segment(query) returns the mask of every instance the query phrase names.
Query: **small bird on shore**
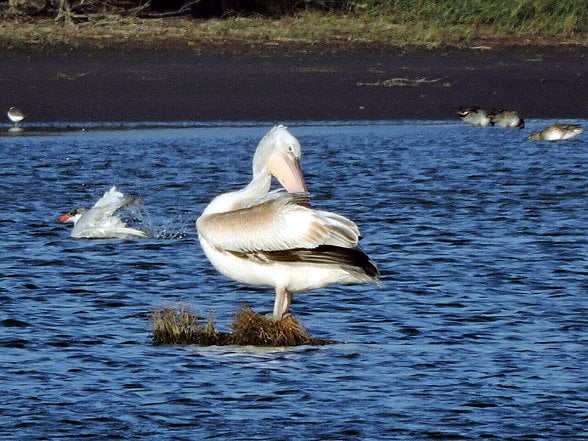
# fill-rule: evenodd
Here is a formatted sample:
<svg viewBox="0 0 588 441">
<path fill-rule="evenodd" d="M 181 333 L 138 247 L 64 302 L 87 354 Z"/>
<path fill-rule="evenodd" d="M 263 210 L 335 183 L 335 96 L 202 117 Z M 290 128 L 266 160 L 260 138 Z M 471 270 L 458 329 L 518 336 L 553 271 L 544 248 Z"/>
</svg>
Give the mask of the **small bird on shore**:
<svg viewBox="0 0 588 441">
<path fill-rule="evenodd" d="M 19 109 L 13 106 L 11 107 L 10 107 L 7 113 L 8 118 L 14 123 L 14 128 L 18 128 L 19 127 L 19 123 L 25 118 L 25 114 Z"/>
<path fill-rule="evenodd" d="M 489 125 L 493 125 L 492 121 L 487 111 L 478 107 L 458 107 L 457 113 L 461 118 L 465 122 L 471 125 L 485 127 Z"/>
<path fill-rule="evenodd" d="M 525 124 L 523 119 L 519 115 L 516 111 L 512 110 L 499 110 L 497 111 L 490 112 L 489 116 L 491 120 L 491 125 L 497 125 L 503 128 L 516 128 L 520 129 L 524 128 Z"/>
<path fill-rule="evenodd" d="M 583 128 L 578 124 L 553 124 L 548 126 L 539 132 L 535 132 L 530 134 L 527 139 L 535 141 L 538 140 L 554 141 L 559 140 L 566 140 L 577 136 L 583 132 Z"/>
</svg>

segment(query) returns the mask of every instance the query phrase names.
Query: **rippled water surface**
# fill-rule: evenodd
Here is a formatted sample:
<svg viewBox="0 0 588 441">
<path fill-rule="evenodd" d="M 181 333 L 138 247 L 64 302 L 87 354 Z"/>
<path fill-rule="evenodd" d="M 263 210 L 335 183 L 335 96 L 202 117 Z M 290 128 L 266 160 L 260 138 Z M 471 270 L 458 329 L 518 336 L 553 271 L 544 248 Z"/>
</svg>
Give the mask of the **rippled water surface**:
<svg viewBox="0 0 588 441">
<path fill-rule="evenodd" d="M 588 136 L 562 143 L 526 142 L 528 131 L 542 128 L 548 121 L 533 121 L 522 131 L 470 128 L 457 123 L 403 121 L 391 123 L 289 125 L 305 149 L 302 164 L 315 206 L 347 215 L 361 226 L 364 250 L 380 265 L 385 286 L 334 287 L 295 296 L 292 311 L 314 336 L 339 341 L 330 346 L 277 349 L 234 347 L 152 346 L 149 316 L 154 307 L 187 303 L 204 316 L 213 311 L 219 328 L 226 329 L 241 301 L 260 311 L 272 310 L 272 290 L 243 287 L 217 274 L 200 251 L 193 222 L 214 194 L 244 185 L 249 180 L 252 152 L 269 125 L 229 125 L 121 130 L 93 130 L 0 137 L 0 275 L 0 439 L 5 440 L 152 440 L 235 439 L 239 440 L 448 439 L 588 440 L 587 338 L 588 310 Z M 144 200 L 144 208 L 136 215 L 153 236 L 143 240 L 71 240 L 69 227 L 56 222 L 57 215 L 78 206 L 90 206 L 112 185 Z"/>
</svg>

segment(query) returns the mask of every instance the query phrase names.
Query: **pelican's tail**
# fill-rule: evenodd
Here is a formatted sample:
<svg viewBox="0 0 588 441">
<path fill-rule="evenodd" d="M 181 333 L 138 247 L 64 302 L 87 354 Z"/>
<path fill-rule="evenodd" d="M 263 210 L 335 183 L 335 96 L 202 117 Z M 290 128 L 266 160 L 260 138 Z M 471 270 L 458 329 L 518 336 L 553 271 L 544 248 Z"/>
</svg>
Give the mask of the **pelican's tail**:
<svg viewBox="0 0 588 441">
<path fill-rule="evenodd" d="M 350 248 L 328 245 L 322 245 L 316 248 L 308 249 L 301 248 L 282 251 L 274 251 L 259 253 L 263 255 L 266 259 L 276 261 L 309 263 L 323 265 L 334 265 L 342 268 L 347 272 L 353 275 L 356 283 L 372 283 L 381 286 L 380 273 L 374 262 L 359 248 Z"/>
</svg>

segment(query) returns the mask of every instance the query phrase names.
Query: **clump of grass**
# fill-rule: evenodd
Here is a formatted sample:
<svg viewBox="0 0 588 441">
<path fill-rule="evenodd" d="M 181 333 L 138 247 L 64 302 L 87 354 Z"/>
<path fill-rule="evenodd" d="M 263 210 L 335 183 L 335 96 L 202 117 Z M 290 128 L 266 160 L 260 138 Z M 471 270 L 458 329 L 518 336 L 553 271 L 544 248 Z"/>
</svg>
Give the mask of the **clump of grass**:
<svg viewBox="0 0 588 441">
<path fill-rule="evenodd" d="M 236 314 L 232 326 L 234 340 L 234 344 L 243 345 L 274 346 L 294 346 L 310 344 L 314 344 L 315 341 L 299 322 L 291 315 L 288 316 L 277 322 L 268 317 L 257 313 L 247 306 L 243 306 Z"/>
<path fill-rule="evenodd" d="M 210 315 L 205 326 L 201 326 L 197 317 L 187 306 L 182 306 L 176 309 L 171 307 L 167 307 L 153 311 L 152 315 L 153 331 L 153 340 L 154 344 L 190 344 L 213 345 L 222 344 L 229 340 L 229 335 L 216 332 L 213 318 Z"/>
<path fill-rule="evenodd" d="M 152 315 L 153 329 L 153 343 L 159 345 L 187 345 L 194 344 L 202 346 L 242 345 L 265 346 L 274 347 L 308 345 L 322 345 L 332 343 L 331 341 L 313 338 L 295 318 L 291 315 L 277 322 L 265 316 L 255 312 L 248 306 L 243 306 L 237 311 L 229 333 L 217 331 L 212 316 L 209 316 L 206 325 L 200 325 L 197 317 L 186 305 L 178 308 L 167 307 L 153 311 Z"/>
</svg>

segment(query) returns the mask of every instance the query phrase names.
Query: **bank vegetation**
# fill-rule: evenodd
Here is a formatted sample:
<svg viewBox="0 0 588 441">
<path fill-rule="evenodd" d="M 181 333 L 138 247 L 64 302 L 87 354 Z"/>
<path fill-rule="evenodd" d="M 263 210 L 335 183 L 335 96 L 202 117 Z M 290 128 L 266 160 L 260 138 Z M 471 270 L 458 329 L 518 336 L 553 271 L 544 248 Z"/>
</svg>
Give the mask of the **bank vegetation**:
<svg viewBox="0 0 588 441">
<path fill-rule="evenodd" d="M 67 44 L 72 46 L 87 45 L 102 47 L 130 44 L 198 46 L 220 44 L 276 45 L 285 44 L 314 45 L 383 45 L 400 46 L 413 45 L 435 47 L 444 45 L 451 46 L 531 44 L 563 44 L 588 45 L 588 15 L 585 0 L 554 1 L 550 0 L 374 0 L 356 1 L 332 0 L 99 0 L 0 0 L 0 42 L 3 46 Z"/>
</svg>

